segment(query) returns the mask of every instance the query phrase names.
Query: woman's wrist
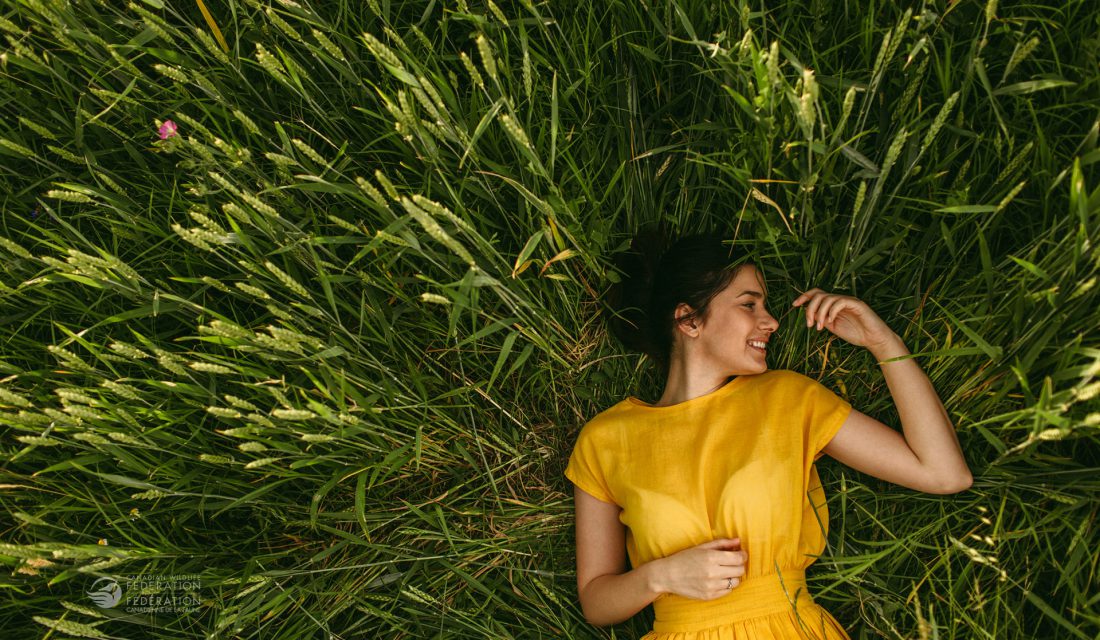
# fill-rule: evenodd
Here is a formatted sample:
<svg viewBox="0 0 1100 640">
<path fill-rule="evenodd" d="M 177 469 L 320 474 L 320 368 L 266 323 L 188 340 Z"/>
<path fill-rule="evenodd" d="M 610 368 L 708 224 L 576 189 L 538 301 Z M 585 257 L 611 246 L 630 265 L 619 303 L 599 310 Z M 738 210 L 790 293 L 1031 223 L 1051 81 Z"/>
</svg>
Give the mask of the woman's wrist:
<svg viewBox="0 0 1100 640">
<path fill-rule="evenodd" d="M 903 341 L 896 333 L 891 332 L 889 336 L 876 344 L 868 345 L 867 348 L 880 364 L 884 361 L 903 356 L 909 355 L 910 353 Z"/>
<path fill-rule="evenodd" d="M 644 583 L 650 594 L 655 598 L 666 593 L 664 570 L 665 565 L 664 558 L 659 558 L 642 565 L 637 569 L 645 576 Z"/>
</svg>

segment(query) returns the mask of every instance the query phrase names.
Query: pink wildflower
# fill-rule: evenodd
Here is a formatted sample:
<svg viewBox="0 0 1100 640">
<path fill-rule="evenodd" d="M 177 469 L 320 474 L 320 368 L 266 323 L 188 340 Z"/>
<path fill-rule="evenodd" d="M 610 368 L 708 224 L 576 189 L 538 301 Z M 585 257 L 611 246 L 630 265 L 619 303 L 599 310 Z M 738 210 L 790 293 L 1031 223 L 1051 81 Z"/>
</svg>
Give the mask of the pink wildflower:
<svg viewBox="0 0 1100 640">
<path fill-rule="evenodd" d="M 165 140 L 171 137 L 178 135 L 177 132 L 178 126 L 171 120 L 166 120 L 160 127 L 158 132 L 161 140 Z"/>
</svg>

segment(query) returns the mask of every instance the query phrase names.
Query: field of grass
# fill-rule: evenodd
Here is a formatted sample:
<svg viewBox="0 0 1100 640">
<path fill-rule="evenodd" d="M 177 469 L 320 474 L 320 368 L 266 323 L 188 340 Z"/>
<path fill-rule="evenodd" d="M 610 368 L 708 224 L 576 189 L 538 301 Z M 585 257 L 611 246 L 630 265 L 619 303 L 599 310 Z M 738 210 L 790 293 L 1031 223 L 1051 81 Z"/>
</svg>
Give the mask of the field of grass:
<svg viewBox="0 0 1100 640">
<path fill-rule="evenodd" d="M 811 285 L 862 297 L 902 336 L 940 392 L 976 476 L 973 489 L 953 497 L 921 495 L 822 461 L 832 518 L 829 547 L 810 577 L 818 598 L 856 638 L 1095 638 L 1100 632 L 1100 379 L 1100 146 L 1100 4 L 1084 0 L 1014 3 L 994 1 L 612 2 L 309 0 L 2 0 L 0 12 L 0 634 L 5 638 L 635 638 L 649 628 L 650 610 L 610 629 L 587 625 L 576 602 L 572 486 L 561 474 L 581 424 L 628 394 L 655 399 L 662 384 L 648 362 L 611 341 L 602 323 L 602 294 L 615 279 L 614 256 L 643 224 L 660 223 L 674 233 L 720 228 L 764 267 L 781 328 L 769 364 L 818 378 L 866 413 L 898 426 L 882 376 L 868 353 L 805 330 L 786 303 Z M 87 595 L 97 577 L 197 576 L 192 608 L 151 613 L 96 607 Z"/>
</svg>

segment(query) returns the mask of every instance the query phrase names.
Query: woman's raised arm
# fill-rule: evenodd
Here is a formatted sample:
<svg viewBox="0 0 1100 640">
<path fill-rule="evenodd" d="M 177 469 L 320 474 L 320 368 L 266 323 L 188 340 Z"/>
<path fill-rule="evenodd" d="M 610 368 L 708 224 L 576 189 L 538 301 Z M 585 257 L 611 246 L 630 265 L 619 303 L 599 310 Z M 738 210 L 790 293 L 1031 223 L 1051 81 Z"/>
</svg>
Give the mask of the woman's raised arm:
<svg viewBox="0 0 1100 640">
<path fill-rule="evenodd" d="M 931 382 L 913 358 L 885 362 L 910 353 L 903 342 L 865 303 L 853 297 L 825 293 L 819 289 L 811 289 L 797 298 L 792 306 L 806 305 L 807 326 L 817 325 L 818 330 L 826 328 L 848 342 L 868 348 L 879 362 L 902 423 L 903 434 L 854 409 L 823 452 L 858 471 L 916 490 L 939 494 L 955 493 L 971 487 L 972 479 L 952 423 Z"/>
</svg>

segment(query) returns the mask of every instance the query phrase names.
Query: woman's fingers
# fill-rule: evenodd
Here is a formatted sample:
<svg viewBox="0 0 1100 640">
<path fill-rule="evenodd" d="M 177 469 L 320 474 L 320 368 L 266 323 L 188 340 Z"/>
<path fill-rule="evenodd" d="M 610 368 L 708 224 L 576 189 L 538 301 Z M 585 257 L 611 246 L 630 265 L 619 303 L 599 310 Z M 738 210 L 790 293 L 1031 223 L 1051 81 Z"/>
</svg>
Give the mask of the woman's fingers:
<svg viewBox="0 0 1100 640">
<path fill-rule="evenodd" d="M 831 311 L 839 304 L 842 305 L 843 301 L 837 296 L 825 296 L 819 307 L 815 311 L 815 320 L 818 331 L 825 325 L 831 321 L 830 316 Z"/>
<path fill-rule="evenodd" d="M 699 545 L 700 548 L 709 549 L 734 548 L 740 548 L 740 538 L 718 538 Z"/>
<path fill-rule="evenodd" d="M 747 561 L 747 554 L 743 551 L 718 551 L 720 555 L 715 558 L 715 564 L 725 567 L 743 566 Z"/>
<path fill-rule="evenodd" d="M 846 309 L 850 310 L 858 314 L 857 301 L 846 297 L 831 308 L 828 317 L 827 324 L 831 324 L 836 319 L 840 312 Z"/>
<path fill-rule="evenodd" d="M 820 294 L 816 295 L 811 299 L 806 307 L 807 321 L 807 326 L 812 326 L 820 317 L 819 310 L 822 305 L 832 297 L 828 294 L 821 292 Z"/>
<path fill-rule="evenodd" d="M 746 574 L 745 567 L 743 564 L 739 564 L 739 565 L 727 567 L 726 569 L 727 577 L 731 577 L 740 578 Z"/>
<path fill-rule="evenodd" d="M 825 292 L 818 288 L 812 288 L 799 296 L 798 296 L 793 303 L 793 306 L 798 306 L 812 299 L 815 295 L 824 293 Z"/>
<path fill-rule="evenodd" d="M 726 578 L 707 583 L 708 589 L 701 595 L 702 599 L 709 600 L 717 599 L 725 596 L 729 594 L 731 590 L 737 588 L 740 583 L 740 578 L 733 577 L 728 579 Z"/>
<path fill-rule="evenodd" d="M 719 588 L 727 591 L 730 589 L 729 585 L 732 584 L 732 587 L 737 587 L 741 583 L 741 579 L 738 577 L 732 576 L 728 578 L 723 580 L 722 580 Z"/>
<path fill-rule="evenodd" d="M 800 295 L 793 303 L 794 307 L 803 306 L 806 316 L 806 327 L 813 327 L 816 323 L 818 332 L 824 327 L 842 339 L 857 346 L 871 346 L 884 344 L 891 339 L 893 333 L 877 314 L 862 300 L 853 296 L 828 293 L 817 288 L 813 288 Z M 839 319 L 843 313 L 844 319 Z"/>
<path fill-rule="evenodd" d="M 832 324 L 843 309 L 855 309 L 853 297 L 836 294 L 830 294 L 818 288 L 812 288 L 799 296 L 793 303 L 795 307 L 805 305 L 806 321 L 806 326 L 811 327 L 816 324 L 818 330 Z"/>
</svg>

